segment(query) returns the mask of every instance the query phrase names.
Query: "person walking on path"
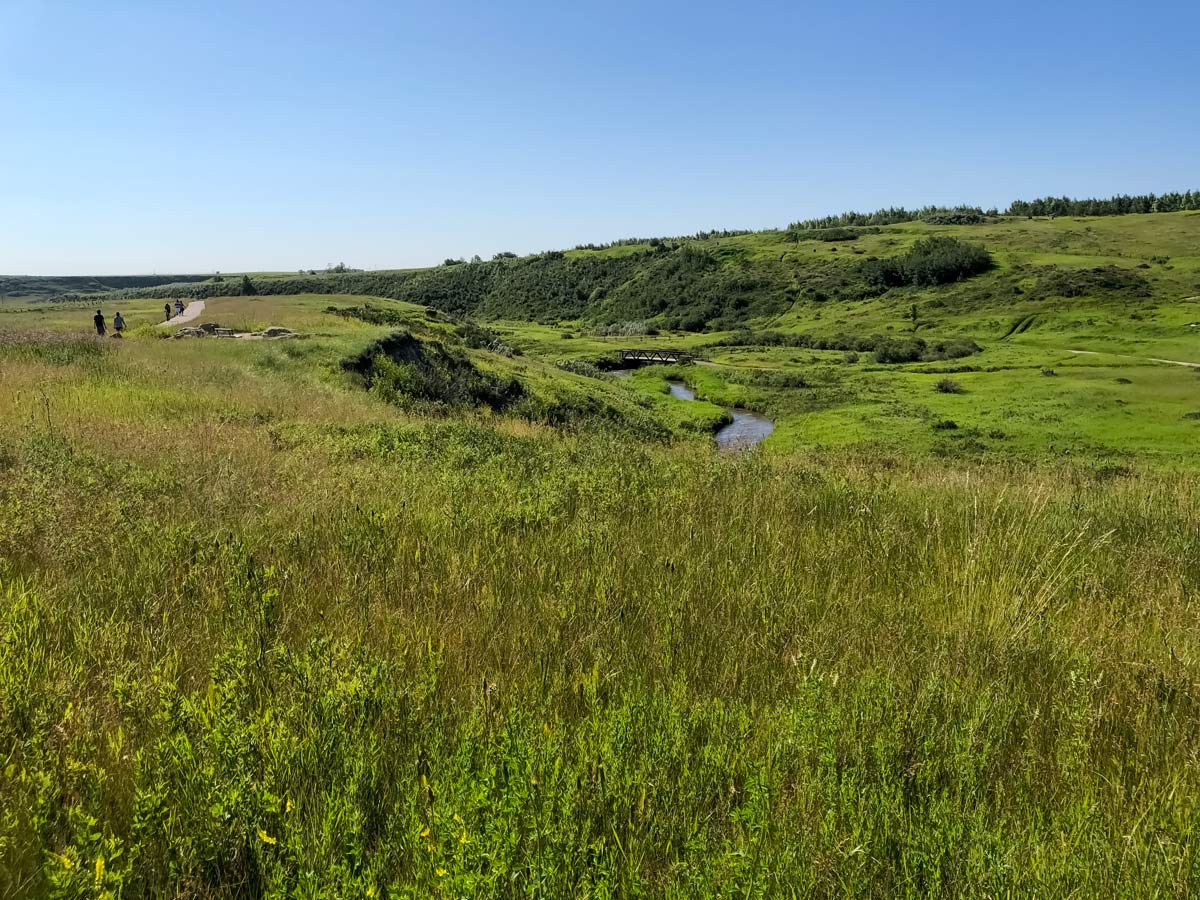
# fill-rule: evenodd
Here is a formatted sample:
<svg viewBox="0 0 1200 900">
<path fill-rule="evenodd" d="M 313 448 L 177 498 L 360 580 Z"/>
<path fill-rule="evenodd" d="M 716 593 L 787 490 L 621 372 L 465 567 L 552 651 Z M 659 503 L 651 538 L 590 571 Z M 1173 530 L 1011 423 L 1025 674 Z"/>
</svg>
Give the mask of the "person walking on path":
<svg viewBox="0 0 1200 900">
<path fill-rule="evenodd" d="M 125 329 L 125 322 L 121 313 L 118 311 L 115 315 L 113 321 L 113 326 L 116 333 L 119 334 Z"/>
<path fill-rule="evenodd" d="M 182 315 L 184 311 L 184 305 L 181 299 L 176 299 L 175 304 L 175 312 L 176 316 Z"/>
<path fill-rule="evenodd" d="M 171 307 L 169 302 L 165 304 L 164 303 L 165 320 L 169 321 L 171 317 Z"/>
<path fill-rule="evenodd" d="M 104 317 L 101 310 L 98 309 L 93 319 L 97 335 L 100 336 L 104 336 L 106 332 L 106 326 Z"/>
</svg>

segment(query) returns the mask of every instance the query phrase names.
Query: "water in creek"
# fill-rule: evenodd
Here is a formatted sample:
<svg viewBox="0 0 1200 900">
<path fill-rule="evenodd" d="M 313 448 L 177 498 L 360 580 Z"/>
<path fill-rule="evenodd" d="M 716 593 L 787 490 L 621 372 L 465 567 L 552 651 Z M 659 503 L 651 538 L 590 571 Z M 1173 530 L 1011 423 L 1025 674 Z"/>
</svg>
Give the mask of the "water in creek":
<svg viewBox="0 0 1200 900">
<path fill-rule="evenodd" d="M 773 432 L 775 427 L 772 420 L 749 411 L 735 408 L 729 410 L 733 418 L 731 423 L 721 428 L 714 437 L 720 450 L 736 451 L 750 448 L 758 444 Z"/>
<path fill-rule="evenodd" d="M 730 451 L 738 451 L 748 449 L 758 444 L 774 431 L 774 423 L 770 419 L 744 409 L 732 408 L 729 411 L 733 421 L 719 429 L 715 435 L 715 440 L 719 449 Z M 682 382 L 668 381 L 671 397 L 685 401 L 695 401 L 695 393 Z M 620 378 L 629 377 L 633 371 L 629 369 L 612 370 L 613 376 Z"/>
<path fill-rule="evenodd" d="M 774 424 L 770 419 L 743 409 L 732 408 L 728 410 L 734 420 L 717 431 L 715 438 L 718 448 L 727 451 L 736 451 L 748 449 L 758 444 L 773 432 Z M 669 386 L 671 396 L 684 401 L 695 401 L 695 393 L 682 382 L 670 381 Z"/>
<path fill-rule="evenodd" d="M 695 401 L 695 393 L 688 387 L 684 383 L 672 381 L 668 383 L 671 396 L 686 401 Z"/>
</svg>

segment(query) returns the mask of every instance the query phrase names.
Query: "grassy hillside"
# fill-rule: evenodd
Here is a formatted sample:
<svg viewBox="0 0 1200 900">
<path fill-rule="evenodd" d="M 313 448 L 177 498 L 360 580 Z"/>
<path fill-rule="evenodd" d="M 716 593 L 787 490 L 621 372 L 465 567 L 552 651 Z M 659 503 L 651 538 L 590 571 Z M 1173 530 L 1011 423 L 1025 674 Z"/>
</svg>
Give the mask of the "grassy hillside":
<svg viewBox="0 0 1200 900">
<path fill-rule="evenodd" d="M 135 332 L 123 342 L 77 338 L 70 308 L 7 314 L 0 358 L 0 734 L 0 889 L 7 895 L 115 895 L 626 896 L 939 896 L 1186 893 L 1200 885 L 1195 827 L 1197 639 L 1192 621 L 1200 484 L 1193 475 L 1108 475 L 1065 461 L 1035 468 L 841 453 L 717 456 L 700 440 L 651 441 L 629 429 L 548 427 L 519 414 L 398 403 L 341 365 L 398 328 L 538 392 L 579 382 L 635 397 L 653 387 L 580 378 L 533 358 L 468 347 L 456 323 L 378 300 L 398 318 L 387 326 L 325 311 L 355 305 L 353 298 L 301 297 L 215 301 L 216 320 L 289 325 L 311 337 L 280 343 L 158 339 L 153 304 L 127 311 Z"/>
<path fill-rule="evenodd" d="M 849 266 L 868 256 L 895 257 L 921 239 L 941 235 L 968 236 L 991 251 L 996 268 L 964 281 L 931 288 L 898 288 L 858 300 L 798 298 L 779 314 L 747 321 L 731 332 L 597 338 L 587 324 L 564 341 L 561 328 L 506 321 L 493 326 L 533 356 L 593 358 L 622 345 L 683 346 L 706 357 L 706 365 L 677 372 L 706 396 L 747 405 L 776 417 L 780 426 L 766 445 L 777 449 L 855 447 L 891 453 L 1022 460 L 1074 458 L 1109 467 L 1154 464 L 1192 467 L 1192 445 L 1200 434 L 1200 369 L 1160 361 L 1200 362 L 1200 214 L 1184 213 L 1083 220 L 1011 220 L 969 227 L 938 227 L 915 223 L 886 227 L 853 241 L 848 262 L 846 244 L 814 242 L 802 246 L 810 267 Z M 902 364 L 882 361 L 872 348 L 923 341 L 933 359 Z M 775 235 L 755 234 L 726 239 L 751 258 L 771 252 Z M 955 341 L 975 342 L 982 350 L 957 359 L 937 359 L 936 347 Z"/>
<path fill-rule="evenodd" d="M 108 292 L 204 281 L 212 277 L 207 275 L 82 276 L 14 276 L 0 275 L 0 299 L 48 300 L 67 295 L 74 297 L 103 294 Z"/>
<path fill-rule="evenodd" d="M 718 235 L 683 243 L 626 243 L 604 248 L 415 271 L 253 278 L 255 290 L 277 289 L 277 296 L 336 286 L 379 296 L 402 295 L 425 307 L 478 316 L 531 363 L 601 362 L 621 345 L 687 347 L 708 365 L 674 373 L 720 404 L 742 403 L 777 420 L 767 449 L 851 447 L 879 452 L 982 459 L 1078 459 L 1101 468 L 1192 466 L 1191 443 L 1200 431 L 1200 379 L 1191 368 L 1157 361 L 1200 362 L 1200 213 L 1184 212 L 1075 219 L 990 219 L 972 226 L 937 226 L 919 221 L 836 231 L 836 240 L 794 240 L 790 232 Z M 966 246 L 986 248 L 993 266 L 981 273 L 944 285 L 871 288 L 863 271 L 870 260 L 895 261 L 928 239 L 953 238 Z M 668 422 L 685 420 L 711 427 L 714 415 L 663 401 L 663 378 L 648 374 L 631 382 Z M 723 305 L 704 331 L 671 330 L 704 311 L 709 288 Z M 202 294 L 240 288 L 240 280 L 187 287 Z M 610 384 L 582 382 L 584 395 L 608 396 Z M 757 284 L 748 301 L 731 283 Z M 132 293 L 178 293 L 178 287 Z"/>
<path fill-rule="evenodd" d="M 353 292 L 210 297 L 203 318 L 246 332 L 281 324 L 303 335 L 290 340 L 167 339 L 156 288 L 102 303 L 130 323 L 122 341 L 90 336 L 91 303 L 3 304 L 0 317 L 0 896 L 771 897 L 1188 896 L 1200 891 L 1199 632 L 1200 479 L 1192 451 L 1200 431 L 1200 371 L 1154 359 L 1200 362 L 1199 217 L 1177 213 L 1084 220 L 1007 220 L 963 227 L 906 222 L 836 240 L 789 240 L 784 232 L 714 236 L 694 269 L 681 248 L 630 245 L 408 273 L 343 273 L 317 283 L 407 287 L 421 303 Z M 778 299 L 709 332 L 668 329 L 690 288 L 649 319 L 626 314 L 657 295 L 640 280 L 755 278 L 779 275 Z M 864 259 L 897 259 L 921 241 L 942 235 L 987 247 L 994 266 L 960 282 L 859 293 Z M 708 437 L 733 405 L 772 415 L 778 429 L 757 452 L 721 455 Z M 601 369 L 622 345 L 688 347 L 700 362 L 615 377 Z M 553 313 L 564 273 L 626 272 L 619 290 Z M 542 270 L 545 317 L 506 304 Z M 701 402 L 672 399 L 666 380 L 687 380 Z M 451 287 L 477 283 L 483 300 L 460 303 Z"/>
<path fill-rule="evenodd" d="M 1063 298 L 1100 300 L 1136 312 L 1128 300 L 1149 306 L 1200 293 L 1200 211 L 1114 217 L 1037 219 L 993 217 L 978 225 L 938 226 L 917 221 L 881 227 L 845 228 L 812 232 L 776 231 L 651 242 L 445 266 L 423 270 L 253 277 L 256 294 L 338 293 L 387 297 L 487 319 L 526 319 L 548 324 L 576 320 L 592 323 L 639 322 L 665 330 L 720 331 L 792 314 L 802 322 L 819 313 L 843 315 L 862 299 L 885 305 L 952 303 L 952 310 L 1007 315 L 1011 308 Z M 988 249 L 997 264 L 992 271 L 950 287 L 887 289 L 871 280 L 871 261 L 895 259 L 929 237 L 952 238 Z M 208 283 L 133 291 L 128 296 L 221 296 L 234 285 Z"/>
</svg>

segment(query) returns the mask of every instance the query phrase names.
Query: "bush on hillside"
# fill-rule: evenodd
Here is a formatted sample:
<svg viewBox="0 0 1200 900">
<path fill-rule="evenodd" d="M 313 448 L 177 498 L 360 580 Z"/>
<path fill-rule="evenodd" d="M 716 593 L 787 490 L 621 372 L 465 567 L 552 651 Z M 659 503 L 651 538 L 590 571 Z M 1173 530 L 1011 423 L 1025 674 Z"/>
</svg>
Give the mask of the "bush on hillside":
<svg viewBox="0 0 1200 900">
<path fill-rule="evenodd" d="M 1150 283 L 1138 273 L 1118 266 L 1109 265 L 1101 267 L 1078 269 L 1058 267 L 1044 267 L 1038 276 L 1037 290 L 1041 295 L 1071 298 L 1100 294 L 1120 294 L 1136 297 L 1150 296 L 1151 288 Z"/>
<path fill-rule="evenodd" d="M 472 321 L 466 321 L 456 327 L 455 332 L 467 347 L 474 349 L 480 349 L 505 356 L 521 355 L 520 351 L 509 346 L 494 332 Z"/>
<path fill-rule="evenodd" d="M 595 378 L 604 377 L 605 373 L 596 365 L 583 359 L 569 359 L 565 360 L 558 360 L 555 364 L 557 368 L 575 374 Z"/>
<path fill-rule="evenodd" d="M 934 209 L 927 211 L 921 215 L 920 220 L 929 224 L 940 225 L 974 225 L 986 222 L 986 216 L 980 207 L 964 207 L 945 209 Z"/>
<path fill-rule="evenodd" d="M 881 230 L 877 227 L 832 227 L 834 228 L 810 229 L 789 229 L 785 234 L 785 241 L 792 242 L 814 241 L 831 242 L 852 241 L 865 234 L 877 234 Z"/>
<path fill-rule="evenodd" d="M 860 270 L 865 281 L 878 291 L 905 286 L 932 286 L 961 281 L 988 270 L 993 266 L 992 256 L 983 247 L 967 243 L 951 237 L 936 236 L 918 241 L 905 253 L 899 256 L 885 259 L 871 259 L 864 262 Z"/>
<path fill-rule="evenodd" d="M 371 345 L 358 354 L 344 361 L 343 368 L 358 375 L 366 387 L 388 401 L 405 406 L 458 408 L 486 406 L 498 411 L 506 408 L 524 395 L 524 387 L 515 379 L 502 377 L 479 370 L 462 354 L 453 352 L 440 343 L 422 341 L 405 332 L 397 332 Z"/>
<path fill-rule="evenodd" d="M 642 321 L 624 321 L 609 324 L 596 326 L 593 333 L 599 337 L 638 336 L 648 335 L 650 329 L 647 323 Z"/>
<path fill-rule="evenodd" d="M 738 346 L 791 347 L 816 350 L 833 350 L 857 353 L 872 352 L 876 362 L 887 364 L 915 362 L 929 362 L 961 358 L 980 352 L 982 348 L 973 340 L 966 338 L 951 338 L 930 341 L 922 338 L 913 337 L 900 339 L 879 335 L 860 336 L 843 334 L 823 337 L 816 337 L 806 334 L 787 334 L 773 331 L 759 332 L 741 330 L 716 342 L 712 346 Z"/>
</svg>

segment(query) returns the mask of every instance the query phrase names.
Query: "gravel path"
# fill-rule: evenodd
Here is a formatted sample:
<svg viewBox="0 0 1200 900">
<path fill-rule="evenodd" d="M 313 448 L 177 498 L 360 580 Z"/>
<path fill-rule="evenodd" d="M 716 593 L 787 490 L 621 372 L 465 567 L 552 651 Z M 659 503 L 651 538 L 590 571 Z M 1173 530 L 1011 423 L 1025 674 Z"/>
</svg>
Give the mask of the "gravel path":
<svg viewBox="0 0 1200 900">
<path fill-rule="evenodd" d="M 157 327 L 162 328 L 184 324 L 197 318 L 205 310 L 205 302 L 202 300 L 197 300 L 189 303 L 182 314 L 172 317 L 170 320 L 159 323 Z"/>
<path fill-rule="evenodd" d="M 1200 363 L 1166 359 L 1159 358 L 1130 356 L 1122 354 L 1108 353 L 1104 353 L 1096 351 L 1080 350 L 1066 350 L 1065 352 L 1078 355 L 1103 356 L 1113 356 L 1124 359 L 1128 359 L 1174 365 L 1192 368 L 1200 368 Z"/>
</svg>

